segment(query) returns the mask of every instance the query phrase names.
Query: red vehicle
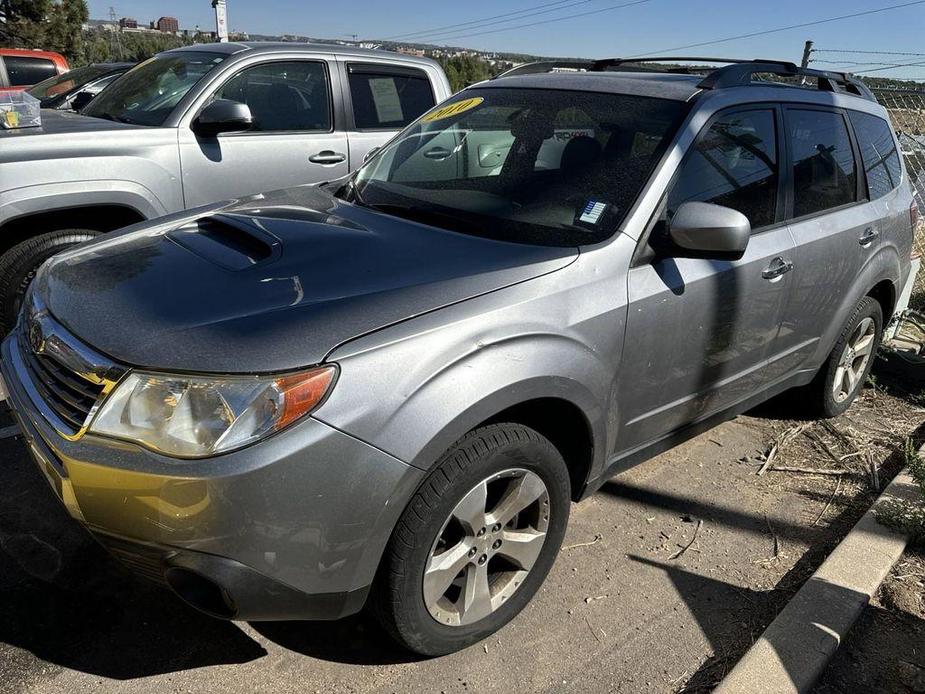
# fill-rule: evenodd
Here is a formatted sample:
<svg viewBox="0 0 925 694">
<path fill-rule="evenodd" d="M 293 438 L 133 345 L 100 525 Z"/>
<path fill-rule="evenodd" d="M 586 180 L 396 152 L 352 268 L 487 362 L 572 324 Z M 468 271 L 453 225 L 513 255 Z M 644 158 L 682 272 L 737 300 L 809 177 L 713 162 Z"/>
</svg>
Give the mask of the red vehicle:
<svg viewBox="0 0 925 694">
<path fill-rule="evenodd" d="M 69 71 L 69 66 L 64 56 L 54 52 L 26 49 L 18 49 L 0 48 L 0 91 L 21 91 L 48 78 Z"/>
</svg>

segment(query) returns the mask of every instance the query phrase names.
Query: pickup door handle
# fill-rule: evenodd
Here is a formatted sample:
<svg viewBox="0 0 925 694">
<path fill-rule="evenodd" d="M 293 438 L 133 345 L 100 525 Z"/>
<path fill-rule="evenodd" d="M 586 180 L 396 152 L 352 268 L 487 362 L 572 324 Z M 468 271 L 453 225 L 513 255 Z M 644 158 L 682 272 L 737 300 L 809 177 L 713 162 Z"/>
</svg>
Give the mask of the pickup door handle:
<svg viewBox="0 0 925 694">
<path fill-rule="evenodd" d="M 879 232 L 873 228 L 869 226 L 864 232 L 858 239 L 859 243 L 862 247 L 866 247 L 872 244 L 879 236 Z"/>
<path fill-rule="evenodd" d="M 772 260 L 770 264 L 762 273 L 762 278 L 769 280 L 776 280 L 793 269 L 793 262 L 785 261 L 782 257 L 777 257 Z"/>
<path fill-rule="evenodd" d="M 332 165 L 344 162 L 346 159 L 346 155 L 329 150 L 324 150 L 309 157 L 309 161 L 313 163 L 325 165 Z"/>
</svg>

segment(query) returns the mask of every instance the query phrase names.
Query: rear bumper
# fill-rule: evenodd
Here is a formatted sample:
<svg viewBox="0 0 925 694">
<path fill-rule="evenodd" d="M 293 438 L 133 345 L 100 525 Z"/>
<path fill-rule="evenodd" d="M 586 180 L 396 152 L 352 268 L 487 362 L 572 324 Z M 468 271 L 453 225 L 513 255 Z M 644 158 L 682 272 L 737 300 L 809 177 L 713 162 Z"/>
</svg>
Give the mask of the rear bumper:
<svg viewBox="0 0 925 694">
<path fill-rule="evenodd" d="M 10 401 L 35 462 L 66 509 L 136 572 L 168 585 L 189 603 L 215 616 L 247 620 L 334 619 L 360 610 L 394 525 L 424 473 L 391 456 L 311 417 L 256 445 L 211 459 L 181 462 L 133 445 L 87 434 L 75 442 L 61 437 L 41 414 L 23 386 L 24 370 L 15 339 L 8 338 L 2 343 L 2 372 Z"/>
</svg>

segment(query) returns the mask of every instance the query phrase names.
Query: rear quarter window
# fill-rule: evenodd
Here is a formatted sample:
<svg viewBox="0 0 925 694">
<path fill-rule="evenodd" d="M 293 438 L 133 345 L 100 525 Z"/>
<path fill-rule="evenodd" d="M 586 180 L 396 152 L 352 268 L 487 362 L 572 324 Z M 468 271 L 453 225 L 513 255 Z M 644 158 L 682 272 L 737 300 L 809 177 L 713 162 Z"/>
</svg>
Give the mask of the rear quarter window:
<svg viewBox="0 0 925 694">
<path fill-rule="evenodd" d="M 410 123 L 435 105 L 435 100 L 429 79 L 424 71 L 410 68 L 394 69 L 374 65 L 350 64 L 348 68 L 350 90 L 356 127 L 360 130 L 399 129 Z"/>
<path fill-rule="evenodd" d="M 887 121 L 879 117 L 862 112 L 850 111 L 849 116 L 855 131 L 862 157 L 870 199 L 875 200 L 884 196 L 897 187 L 901 181 L 902 169 L 900 158 L 891 127 Z"/>
<path fill-rule="evenodd" d="M 31 86 L 57 74 L 57 69 L 54 63 L 48 59 L 16 56 L 6 56 L 2 58 L 8 75 L 10 86 Z"/>
</svg>

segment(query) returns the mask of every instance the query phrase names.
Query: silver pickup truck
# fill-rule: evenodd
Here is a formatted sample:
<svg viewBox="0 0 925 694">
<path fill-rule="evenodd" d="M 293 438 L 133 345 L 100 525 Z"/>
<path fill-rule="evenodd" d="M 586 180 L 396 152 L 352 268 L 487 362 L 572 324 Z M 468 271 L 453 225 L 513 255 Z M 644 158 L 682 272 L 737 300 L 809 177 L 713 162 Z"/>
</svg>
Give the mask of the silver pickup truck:
<svg viewBox="0 0 925 694">
<path fill-rule="evenodd" d="M 0 335 L 13 327 L 24 290 L 44 260 L 67 247 L 130 224 L 188 208 L 265 191 L 340 178 L 357 167 L 371 149 L 380 146 L 411 121 L 451 94 L 447 77 L 436 62 L 423 58 L 336 45 L 281 43 L 219 43 L 190 46 L 161 53 L 125 74 L 78 114 L 43 110 L 41 127 L 0 131 Z"/>
</svg>

